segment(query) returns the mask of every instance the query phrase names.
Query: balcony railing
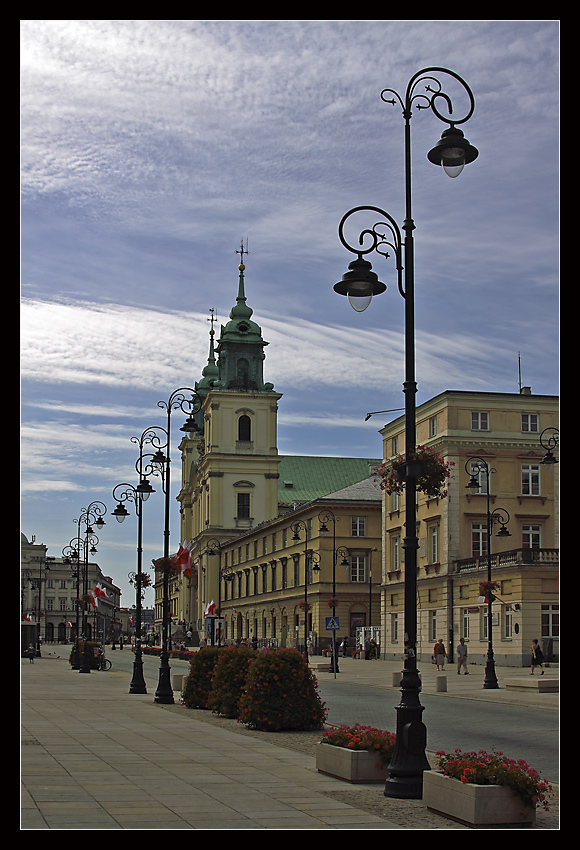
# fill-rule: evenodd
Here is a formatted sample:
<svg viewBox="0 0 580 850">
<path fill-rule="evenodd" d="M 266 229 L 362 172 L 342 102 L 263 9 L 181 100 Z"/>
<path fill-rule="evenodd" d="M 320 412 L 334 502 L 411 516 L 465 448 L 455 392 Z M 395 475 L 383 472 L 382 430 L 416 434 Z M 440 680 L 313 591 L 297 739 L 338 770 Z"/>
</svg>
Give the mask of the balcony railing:
<svg viewBox="0 0 580 850">
<path fill-rule="evenodd" d="M 527 548 L 520 548 L 496 554 L 492 554 L 491 559 L 492 568 L 507 567 L 516 565 L 521 566 L 542 564 L 547 565 L 559 565 L 559 549 Z M 484 555 L 455 561 L 455 572 L 460 572 L 468 570 L 487 570 L 487 555 Z"/>
</svg>

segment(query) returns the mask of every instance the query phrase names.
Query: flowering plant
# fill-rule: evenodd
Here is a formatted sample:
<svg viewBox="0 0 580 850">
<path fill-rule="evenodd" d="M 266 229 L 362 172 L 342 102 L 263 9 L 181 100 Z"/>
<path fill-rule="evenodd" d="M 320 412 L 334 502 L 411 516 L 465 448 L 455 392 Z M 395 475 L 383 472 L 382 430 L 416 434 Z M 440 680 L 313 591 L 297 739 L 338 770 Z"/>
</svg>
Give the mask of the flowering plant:
<svg viewBox="0 0 580 850">
<path fill-rule="evenodd" d="M 402 453 L 398 453 L 379 467 L 376 471 L 381 479 L 380 488 L 389 494 L 405 492 L 405 466 L 407 462 L 418 462 L 420 466 L 420 473 L 416 477 L 416 488 L 429 496 L 443 498 L 447 496 L 447 491 L 444 487 L 445 482 L 450 476 L 450 470 L 454 463 L 445 461 L 438 452 L 432 448 L 423 446 L 417 446 L 416 450 L 409 453 L 409 457 Z"/>
<path fill-rule="evenodd" d="M 180 563 L 178 557 L 174 555 L 167 558 L 152 559 L 152 563 L 156 570 L 160 570 L 167 571 L 167 575 L 173 575 L 180 572 Z"/>
<path fill-rule="evenodd" d="M 552 789 L 547 781 L 541 779 L 537 771 L 529 767 L 526 761 L 509 759 L 500 752 L 488 753 L 484 751 L 466 753 L 457 748 L 453 753 L 437 752 L 438 764 L 442 774 L 466 783 L 484 785 L 499 785 L 508 787 L 521 798 L 526 806 L 536 807 L 539 802 L 547 812 L 546 796 Z"/>
<path fill-rule="evenodd" d="M 494 591 L 500 589 L 500 583 L 493 581 L 482 581 L 479 585 L 479 593 L 481 596 L 485 596 Z"/>
<path fill-rule="evenodd" d="M 307 612 L 311 610 L 311 605 L 305 601 L 301 601 L 298 607 L 303 611 Z"/>
<path fill-rule="evenodd" d="M 328 600 L 328 604 L 327 602 L 329 608 L 335 608 L 338 606 L 339 602 L 339 598 L 337 597 L 332 597 Z"/>
<path fill-rule="evenodd" d="M 371 727 L 356 724 L 353 726 L 343 725 L 323 735 L 322 743 L 353 750 L 377 752 L 383 765 L 389 763 L 392 756 L 396 740 L 396 734 Z"/>
</svg>

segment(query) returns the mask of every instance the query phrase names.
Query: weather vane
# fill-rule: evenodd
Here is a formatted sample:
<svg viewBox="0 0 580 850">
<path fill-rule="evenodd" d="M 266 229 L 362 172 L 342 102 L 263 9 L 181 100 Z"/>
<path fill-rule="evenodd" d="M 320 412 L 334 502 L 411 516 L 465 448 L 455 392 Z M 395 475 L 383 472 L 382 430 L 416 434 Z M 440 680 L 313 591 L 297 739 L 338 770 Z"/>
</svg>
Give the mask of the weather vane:
<svg viewBox="0 0 580 850">
<path fill-rule="evenodd" d="M 210 335 L 213 336 L 215 332 L 213 328 L 214 322 L 217 318 L 217 313 L 214 308 L 209 308 L 209 313 L 210 311 L 211 315 L 207 320 L 207 321 L 211 322 L 211 326 Z"/>
</svg>

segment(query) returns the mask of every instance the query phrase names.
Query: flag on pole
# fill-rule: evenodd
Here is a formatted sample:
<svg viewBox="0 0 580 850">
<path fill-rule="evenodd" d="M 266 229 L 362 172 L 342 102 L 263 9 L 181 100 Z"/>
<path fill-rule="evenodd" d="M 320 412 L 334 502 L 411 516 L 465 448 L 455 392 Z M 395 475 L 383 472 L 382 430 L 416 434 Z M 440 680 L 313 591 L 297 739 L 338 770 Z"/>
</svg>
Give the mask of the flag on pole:
<svg viewBox="0 0 580 850">
<path fill-rule="evenodd" d="M 215 611 L 215 606 L 216 608 L 214 601 L 212 600 L 207 606 L 205 612 L 205 616 L 212 616 Z"/>
<path fill-rule="evenodd" d="M 179 568 L 188 578 L 191 574 L 191 567 L 192 565 L 190 548 L 192 543 L 188 544 L 184 540 L 179 549 L 176 556 Z"/>
</svg>

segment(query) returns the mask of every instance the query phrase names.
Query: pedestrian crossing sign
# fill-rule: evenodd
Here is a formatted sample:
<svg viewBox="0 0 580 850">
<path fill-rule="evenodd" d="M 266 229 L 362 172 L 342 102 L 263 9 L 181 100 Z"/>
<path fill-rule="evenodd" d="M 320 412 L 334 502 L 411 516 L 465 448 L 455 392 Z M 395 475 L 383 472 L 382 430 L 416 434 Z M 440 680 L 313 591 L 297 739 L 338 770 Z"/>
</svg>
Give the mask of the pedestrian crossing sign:
<svg viewBox="0 0 580 850">
<path fill-rule="evenodd" d="M 329 617 L 325 618 L 326 622 L 326 630 L 339 630 L 340 626 L 339 625 L 339 618 L 335 616 L 336 617 Z"/>
</svg>

